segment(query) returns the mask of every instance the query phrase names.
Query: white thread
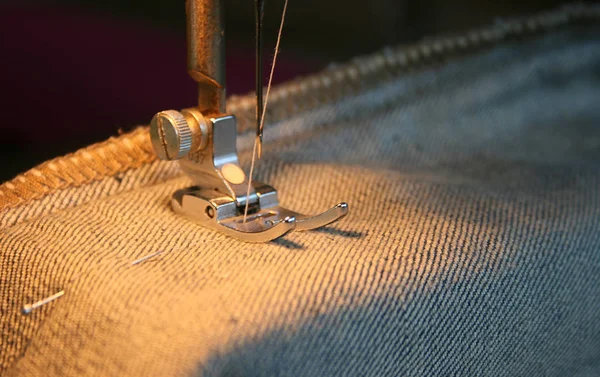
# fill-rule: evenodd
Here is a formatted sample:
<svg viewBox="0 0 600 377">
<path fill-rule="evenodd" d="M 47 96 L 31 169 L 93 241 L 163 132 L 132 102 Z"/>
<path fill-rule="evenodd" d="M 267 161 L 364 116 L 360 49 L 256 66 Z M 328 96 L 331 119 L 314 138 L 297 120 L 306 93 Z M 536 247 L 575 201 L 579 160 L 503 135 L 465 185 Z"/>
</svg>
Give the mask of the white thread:
<svg viewBox="0 0 600 377">
<path fill-rule="evenodd" d="M 264 130 L 264 122 L 269 96 L 270 91 L 279 49 L 287 8 L 288 0 L 285 0 L 284 7 L 282 13 L 281 23 L 279 28 L 277 40 L 272 64 L 264 103 L 263 108 L 262 114 L 260 122 L 260 128 Z M 252 158 L 247 191 L 245 208 L 244 213 L 243 222 L 246 222 L 247 215 L 249 204 L 249 198 L 253 175 L 256 158 L 256 152 L 258 141 L 258 137 L 255 139 L 252 154 Z"/>
</svg>

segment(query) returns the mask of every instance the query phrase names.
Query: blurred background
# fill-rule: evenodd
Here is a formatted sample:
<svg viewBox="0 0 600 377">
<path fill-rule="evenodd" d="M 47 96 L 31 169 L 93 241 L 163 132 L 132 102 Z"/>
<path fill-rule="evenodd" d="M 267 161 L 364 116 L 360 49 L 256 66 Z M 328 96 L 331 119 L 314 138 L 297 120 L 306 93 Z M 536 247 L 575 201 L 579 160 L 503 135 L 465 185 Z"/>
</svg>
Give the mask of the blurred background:
<svg viewBox="0 0 600 377">
<path fill-rule="evenodd" d="M 155 112 L 169 108 L 179 109 L 195 104 L 196 86 L 186 73 L 185 27 L 185 0 L 59 0 L 51 1 L 3 0 L 0 5 L 0 109 L 2 113 L 0 147 L 0 183 L 44 161 L 147 123 Z M 399 0 L 290 0 L 275 80 L 279 82 L 320 70 L 332 61 L 342 62 L 354 56 L 376 51 L 387 45 L 394 45 L 416 41 L 430 35 L 459 31 L 489 24 L 496 19 L 531 13 L 558 6 L 561 2 L 552 0 L 505 0 L 449 2 L 442 0 L 409 1 Z M 252 0 L 226 0 L 228 57 L 227 75 L 229 94 L 244 94 L 254 89 L 254 16 Z M 265 27 L 265 74 L 267 76 L 284 0 L 266 0 Z"/>
</svg>

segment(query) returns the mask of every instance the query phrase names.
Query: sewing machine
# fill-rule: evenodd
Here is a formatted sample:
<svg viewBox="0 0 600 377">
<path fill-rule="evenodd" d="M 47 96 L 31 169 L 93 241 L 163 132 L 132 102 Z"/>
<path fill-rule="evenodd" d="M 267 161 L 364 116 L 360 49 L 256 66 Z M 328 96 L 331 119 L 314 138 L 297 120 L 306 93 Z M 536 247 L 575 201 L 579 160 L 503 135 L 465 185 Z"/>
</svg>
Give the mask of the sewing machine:
<svg viewBox="0 0 600 377">
<path fill-rule="evenodd" d="M 196 221 L 202 225 L 247 242 L 267 242 L 280 237 L 294 230 L 308 230 L 321 227 L 337 220 L 348 213 L 347 203 L 340 203 L 323 213 L 313 216 L 304 215 L 279 206 L 276 189 L 266 184 L 253 181 L 240 166 L 236 148 L 236 118 L 226 112 L 224 5 L 222 0 L 186 0 L 188 51 L 188 73 L 198 84 L 198 106 L 177 111 L 169 110 L 159 112 L 152 119 L 150 129 L 153 149 L 161 160 L 178 160 L 183 171 L 192 178 L 195 186 L 176 191 L 172 198 L 172 206 L 175 211 Z M 262 101 L 260 69 L 257 69 L 257 102 L 260 110 Z"/>
</svg>

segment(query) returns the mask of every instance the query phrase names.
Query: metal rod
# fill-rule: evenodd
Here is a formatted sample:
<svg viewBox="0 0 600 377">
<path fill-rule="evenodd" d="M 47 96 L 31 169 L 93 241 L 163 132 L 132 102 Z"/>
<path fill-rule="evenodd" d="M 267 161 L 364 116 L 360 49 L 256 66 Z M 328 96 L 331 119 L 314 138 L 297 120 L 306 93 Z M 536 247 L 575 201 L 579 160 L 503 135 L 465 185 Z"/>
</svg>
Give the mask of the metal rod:
<svg viewBox="0 0 600 377">
<path fill-rule="evenodd" d="M 186 0 L 188 63 L 188 71 L 190 75 L 199 85 L 198 108 L 206 116 L 225 114 L 226 109 L 225 48 L 224 9 L 224 0 Z"/>
<path fill-rule="evenodd" d="M 62 290 L 55 294 L 32 304 L 28 304 L 23 307 L 22 311 L 24 314 L 28 314 L 32 312 L 33 310 L 38 308 L 51 302 L 59 298 L 64 295 L 65 292 Z"/>
</svg>

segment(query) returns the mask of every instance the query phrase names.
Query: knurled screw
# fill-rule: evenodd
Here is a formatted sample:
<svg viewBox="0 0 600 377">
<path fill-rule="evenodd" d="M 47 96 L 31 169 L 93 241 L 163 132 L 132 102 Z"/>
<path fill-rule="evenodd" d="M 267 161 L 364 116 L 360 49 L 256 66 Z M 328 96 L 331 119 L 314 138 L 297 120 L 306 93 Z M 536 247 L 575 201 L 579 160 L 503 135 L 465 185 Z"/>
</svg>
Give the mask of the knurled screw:
<svg viewBox="0 0 600 377">
<path fill-rule="evenodd" d="M 183 114 L 174 110 L 166 110 L 158 113 L 152 118 L 150 126 L 150 132 L 153 148 L 158 157 L 163 160 L 174 160 L 179 159 L 188 154 L 191 149 L 193 140 L 192 130 Z"/>
<path fill-rule="evenodd" d="M 163 111 L 156 114 L 151 121 L 150 128 L 150 132 L 153 148 L 158 157 L 163 160 L 174 160 L 182 158 L 190 152 L 195 152 L 205 149 L 208 145 L 212 128 L 211 120 L 207 120 L 197 108 L 193 107 L 184 109 L 180 111 L 170 110 Z"/>
</svg>

